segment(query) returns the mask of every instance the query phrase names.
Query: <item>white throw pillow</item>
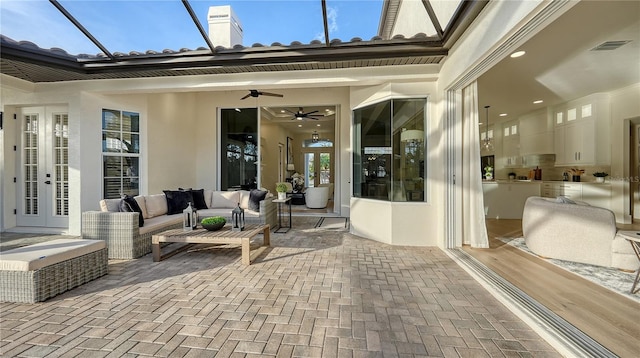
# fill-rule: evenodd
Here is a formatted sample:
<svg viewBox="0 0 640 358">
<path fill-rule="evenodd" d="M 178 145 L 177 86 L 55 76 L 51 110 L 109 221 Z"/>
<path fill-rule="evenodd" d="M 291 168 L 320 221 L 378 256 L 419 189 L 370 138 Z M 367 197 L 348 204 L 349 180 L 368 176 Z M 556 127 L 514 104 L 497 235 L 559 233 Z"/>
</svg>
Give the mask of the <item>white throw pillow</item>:
<svg viewBox="0 0 640 358">
<path fill-rule="evenodd" d="M 239 202 L 242 209 L 248 210 L 249 208 L 250 195 L 250 191 L 242 190 L 240 191 L 239 192 L 240 198 Z"/>
<path fill-rule="evenodd" d="M 168 208 L 166 198 L 164 194 L 155 194 L 144 197 L 149 219 L 157 216 L 166 215 L 168 211 Z"/>
<path fill-rule="evenodd" d="M 144 219 L 148 219 L 149 217 L 144 196 L 138 195 L 140 196 L 135 196 L 134 198 L 136 201 L 142 212 L 143 217 Z"/>
<path fill-rule="evenodd" d="M 213 190 L 205 189 L 203 193 L 206 205 L 207 205 L 207 208 L 212 208 L 212 200 Z"/>
<path fill-rule="evenodd" d="M 562 196 L 558 196 L 556 199 L 557 204 L 558 203 L 575 204 L 576 204 L 576 202 L 566 197 Z"/>
<path fill-rule="evenodd" d="M 236 207 L 239 202 L 240 198 L 238 191 L 214 191 L 212 194 L 212 199 L 211 208 L 229 208 L 231 209 Z"/>
</svg>

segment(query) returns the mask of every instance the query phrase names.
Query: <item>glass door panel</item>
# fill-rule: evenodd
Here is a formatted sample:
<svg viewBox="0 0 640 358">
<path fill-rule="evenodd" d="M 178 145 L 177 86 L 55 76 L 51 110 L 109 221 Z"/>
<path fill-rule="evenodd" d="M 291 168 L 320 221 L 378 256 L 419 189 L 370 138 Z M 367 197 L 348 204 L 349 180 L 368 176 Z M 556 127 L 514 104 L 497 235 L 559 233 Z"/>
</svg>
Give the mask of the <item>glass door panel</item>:
<svg viewBox="0 0 640 358">
<path fill-rule="evenodd" d="M 332 154 L 329 152 L 306 152 L 304 155 L 304 161 L 305 169 L 304 173 L 305 177 L 305 187 L 316 187 L 322 184 L 329 184 L 332 180 Z"/>
<path fill-rule="evenodd" d="M 304 171 L 305 187 L 316 187 L 315 181 L 316 175 L 315 167 L 316 169 L 315 160 L 315 153 L 311 152 L 307 152 L 304 156 Z"/>
</svg>

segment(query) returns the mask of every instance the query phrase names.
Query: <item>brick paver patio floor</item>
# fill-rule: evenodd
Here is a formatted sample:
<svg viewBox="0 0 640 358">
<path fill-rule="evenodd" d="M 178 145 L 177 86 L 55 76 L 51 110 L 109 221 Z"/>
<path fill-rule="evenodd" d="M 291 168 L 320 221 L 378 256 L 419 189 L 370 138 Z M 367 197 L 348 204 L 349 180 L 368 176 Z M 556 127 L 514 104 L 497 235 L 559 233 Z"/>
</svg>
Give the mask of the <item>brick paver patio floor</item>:
<svg viewBox="0 0 640 358">
<path fill-rule="evenodd" d="M 202 245 L 155 264 L 150 255 L 136 260 L 110 261 L 108 275 L 39 304 L 0 303 L 0 355 L 8 357 L 253 357 L 528 357 L 560 357 L 555 350 L 492 296 L 438 248 L 395 247 L 353 236 L 344 231 L 314 229 L 315 218 L 294 218 L 294 229 L 286 234 L 272 234 L 272 245 L 250 267 L 240 264 L 240 249 L 212 249 Z"/>
</svg>

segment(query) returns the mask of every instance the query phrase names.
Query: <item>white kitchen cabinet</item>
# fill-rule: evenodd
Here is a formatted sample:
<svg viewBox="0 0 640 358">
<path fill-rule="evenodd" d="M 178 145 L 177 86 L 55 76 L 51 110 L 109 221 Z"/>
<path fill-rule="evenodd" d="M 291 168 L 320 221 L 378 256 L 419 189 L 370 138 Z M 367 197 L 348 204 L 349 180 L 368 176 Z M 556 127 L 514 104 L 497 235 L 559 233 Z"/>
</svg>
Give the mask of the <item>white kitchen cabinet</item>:
<svg viewBox="0 0 640 358">
<path fill-rule="evenodd" d="M 503 125 L 502 154 L 503 164 L 505 168 L 521 167 L 522 165 L 520 151 L 520 146 L 519 125 L 517 120 L 506 122 Z"/>
<path fill-rule="evenodd" d="M 541 190 L 541 196 L 545 197 L 554 198 L 560 196 L 564 196 L 572 200 L 582 200 L 582 187 L 580 183 L 568 182 L 543 182 Z"/>
<path fill-rule="evenodd" d="M 570 124 L 556 128 L 555 135 L 554 146 L 556 153 L 556 165 L 596 165 L 595 150 L 596 145 L 595 130 L 595 120 L 586 120 L 576 121 Z"/>
<path fill-rule="evenodd" d="M 611 185 L 607 183 L 582 183 L 582 200 L 590 204 L 590 205 L 610 209 L 611 207 Z"/>
<path fill-rule="evenodd" d="M 607 183 L 575 182 L 543 182 L 541 189 L 541 196 L 551 198 L 555 198 L 559 196 L 564 196 L 575 201 L 583 201 L 591 205 L 610 209 L 611 203 L 611 185 Z"/>
<path fill-rule="evenodd" d="M 521 156 L 545 154 L 549 154 L 553 153 L 554 141 L 554 127 L 551 112 L 548 112 L 547 109 L 542 109 L 530 113 L 520 117 L 519 121 L 520 151 Z M 524 167 L 528 164 L 523 162 Z"/>
<path fill-rule="evenodd" d="M 556 155 L 556 166 L 571 166 L 610 165 L 610 145 L 609 100 L 606 94 L 594 94 L 564 104 L 554 108 L 552 116 L 555 124 L 554 135 L 554 151 Z"/>
</svg>

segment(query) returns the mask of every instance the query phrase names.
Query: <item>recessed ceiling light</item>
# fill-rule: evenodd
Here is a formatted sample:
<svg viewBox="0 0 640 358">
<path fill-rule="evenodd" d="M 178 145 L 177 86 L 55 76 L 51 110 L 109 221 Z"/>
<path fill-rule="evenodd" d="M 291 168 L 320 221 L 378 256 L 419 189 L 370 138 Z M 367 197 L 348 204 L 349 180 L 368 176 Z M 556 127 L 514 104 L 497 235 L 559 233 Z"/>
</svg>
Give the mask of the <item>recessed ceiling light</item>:
<svg viewBox="0 0 640 358">
<path fill-rule="evenodd" d="M 500 117 L 504 117 L 507 116 L 507 113 L 503 113 L 499 114 Z"/>
<path fill-rule="evenodd" d="M 511 54 L 510 57 L 513 58 L 517 58 L 522 56 L 526 54 L 526 52 L 521 50 L 522 51 L 517 51 Z"/>
<path fill-rule="evenodd" d="M 285 113 L 285 111 L 286 110 L 282 109 L 281 108 L 280 113 Z"/>
<path fill-rule="evenodd" d="M 533 101 L 534 104 L 538 104 L 543 103 L 543 100 L 537 100 Z"/>
<path fill-rule="evenodd" d="M 318 124 L 315 126 L 319 127 L 322 125 Z"/>
<path fill-rule="evenodd" d="M 299 129 L 301 126 L 302 128 L 302 124 L 298 124 Z"/>
</svg>

